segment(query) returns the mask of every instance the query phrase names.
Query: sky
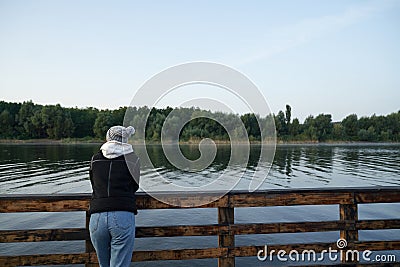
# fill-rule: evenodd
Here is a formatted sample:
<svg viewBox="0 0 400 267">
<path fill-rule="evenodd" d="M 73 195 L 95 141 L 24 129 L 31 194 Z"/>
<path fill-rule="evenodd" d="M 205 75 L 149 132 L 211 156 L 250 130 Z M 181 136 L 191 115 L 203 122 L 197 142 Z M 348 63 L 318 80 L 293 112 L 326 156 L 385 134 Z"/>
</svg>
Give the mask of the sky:
<svg viewBox="0 0 400 267">
<path fill-rule="evenodd" d="M 40 104 L 60 104 L 67 107 L 92 107 L 112 109 L 129 105 L 137 90 L 150 78 L 166 68 L 183 63 L 195 61 L 215 62 L 229 66 L 246 75 L 259 88 L 274 113 L 285 109 L 286 103 L 292 107 L 292 117 L 297 117 L 302 121 L 311 114 L 329 113 L 335 122 L 353 113 L 359 116 L 382 115 L 400 111 L 400 1 L 371 0 L 357 1 L 345 0 L 325 1 L 289 0 L 277 1 L 72 1 L 40 1 L 0 0 L 0 100 L 18 102 L 30 100 Z M 169 98 L 159 101 L 164 105 L 177 106 L 183 96 L 206 97 L 218 98 L 230 103 L 236 113 L 246 112 L 236 102 L 212 86 L 188 86 Z"/>
</svg>

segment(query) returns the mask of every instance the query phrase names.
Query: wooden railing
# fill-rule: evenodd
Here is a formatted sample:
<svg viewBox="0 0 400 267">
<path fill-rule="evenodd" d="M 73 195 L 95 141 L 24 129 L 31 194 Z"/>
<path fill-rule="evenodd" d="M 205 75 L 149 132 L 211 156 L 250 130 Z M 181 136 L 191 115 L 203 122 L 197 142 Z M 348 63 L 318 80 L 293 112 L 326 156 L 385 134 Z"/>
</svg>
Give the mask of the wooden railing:
<svg viewBox="0 0 400 267">
<path fill-rule="evenodd" d="M 347 248 L 362 251 L 400 250 L 400 236 L 394 241 L 379 240 L 375 241 L 358 241 L 358 230 L 400 229 L 400 219 L 392 219 L 358 220 L 358 205 L 369 203 L 385 203 L 400 202 L 400 187 L 380 187 L 376 188 L 347 188 L 274 190 L 258 191 L 253 193 L 233 191 L 214 202 L 197 208 L 218 208 L 218 224 L 202 225 L 193 225 L 136 227 L 136 238 L 158 237 L 195 236 L 218 236 L 218 247 L 210 248 L 158 250 L 148 251 L 134 251 L 132 261 L 146 261 L 179 260 L 213 258 L 218 258 L 218 267 L 235 266 L 235 257 L 256 256 L 258 251 L 263 249 L 263 246 L 235 246 L 235 235 L 311 232 L 340 231 L 340 237 L 347 240 Z M 88 216 L 86 216 L 86 228 L 23 230 L 0 230 L 0 242 L 25 242 L 86 240 L 86 252 L 70 254 L 12 255 L 0 256 L 0 266 L 41 265 L 76 264 L 86 264 L 86 266 L 96 266 L 97 258 L 90 241 L 88 230 Z M 261 223 L 253 223 L 239 224 L 235 223 L 234 208 L 243 207 L 284 206 L 305 205 L 332 205 L 339 204 L 340 219 L 332 221 Z M 55 195 L 0 195 L 0 213 L 31 212 L 56 212 L 87 211 L 90 194 L 57 194 Z M 309 250 L 320 252 L 330 247 L 336 247 L 336 240 L 329 243 L 295 244 L 269 245 L 269 250 L 283 250 L 288 253 L 292 250 L 302 251 Z M 166 209 L 179 208 L 170 206 L 155 199 L 144 193 L 137 193 L 137 204 L 139 209 Z M 357 266 L 361 263 L 349 263 L 342 259 L 345 265 Z M 197 196 L 188 196 L 187 201 L 196 201 Z M 399 262 L 389 264 L 400 266 Z"/>
</svg>

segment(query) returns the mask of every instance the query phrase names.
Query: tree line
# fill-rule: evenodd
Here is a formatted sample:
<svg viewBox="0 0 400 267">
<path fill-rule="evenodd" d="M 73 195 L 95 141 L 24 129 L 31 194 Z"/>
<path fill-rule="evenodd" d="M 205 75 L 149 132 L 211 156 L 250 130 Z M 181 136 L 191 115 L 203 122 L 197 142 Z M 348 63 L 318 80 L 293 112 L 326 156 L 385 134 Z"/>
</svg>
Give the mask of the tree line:
<svg viewBox="0 0 400 267">
<path fill-rule="evenodd" d="M 229 140 L 229 136 L 226 130 L 218 121 L 232 124 L 233 128 L 238 127 L 231 123 L 239 120 L 243 123 L 249 137 L 252 141 L 256 140 L 261 141 L 261 132 L 257 122 L 268 123 L 272 119 L 252 114 L 239 115 L 207 111 L 196 108 L 174 108 L 169 107 L 162 109 L 143 107 L 123 107 L 113 110 L 101 110 L 92 107 L 84 108 L 68 108 L 58 105 L 41 105 L 28 101 L 21 103 L 16 103 L 0 101 L 0 139 L 57 139 L 70 138 L 103 139 L 108 128 L 114 125 L 122 125 L 125 113 L 130 112 L 130 124 L 134 126 L 141 125 L 146 122 L 146 141 L 161 141 L 161 129 L 166 118 L 173 111 L 179 115 L 175 119 L 184 119 L 188 121 L 179 134 L 181 141 L 197 140 L 205 137 L 222 141 Z M 292 119 L 292 108 L 287 104 L 285 110 L 272 115 L 275 123 L 277 138 L 282 141 L 313 141 L 317 142 L 332 141 L 357 141 L 380 142 L 400 142 L 400 111 L 380 116 L 374 115 L 367 117 L 359 117 L 355 114 L 351 114 L 339 122 L 333 122 L 331 114 L 320 114 L 316 116 L 309 115 L 302 124 L 297 118 Z M 150 115 L 146 121 L 146 114 Z"/>
</svg>

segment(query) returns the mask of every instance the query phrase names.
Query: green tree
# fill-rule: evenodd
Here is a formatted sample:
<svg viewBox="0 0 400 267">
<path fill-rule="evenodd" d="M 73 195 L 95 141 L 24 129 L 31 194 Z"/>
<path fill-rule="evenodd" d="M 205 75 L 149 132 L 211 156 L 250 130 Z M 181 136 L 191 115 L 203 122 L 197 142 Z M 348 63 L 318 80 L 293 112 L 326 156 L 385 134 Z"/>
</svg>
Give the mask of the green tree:
<svg viewBox="0 0 400 267">
<path fill-rule="evenodd" d="M 94 132 L 96 137 L 98 138 L 105 139 L 105 136 L 108 129 L 112 126 L 113 126 L 114 121 L 112 116 L 111 111 L 107 110 L 103 110 L 98 113 L 94 124 L 93 131 Z"/>
<path fill-rule="evenodd" d="M 0 101 L 0 112 L 1 116 L 0 129 L 0 136 L 3 138 L 18 138 L 19 133 L 18 128 L 18 113 L 20 109 L 21 104 L 17 103 L 9 103 L 4 101 Z"/>
<path fill-rule="evenodd" d="M 18 113 L 18 123 L 20 135 L 23 138 L 33 138 L 37 137 L 35 133 L 35 131 L 31 118 L 33 115 L 36 108 L 32 101 L 26 101 L 28 102 L 23 102 L 20 109 Z"/>
<path fill-rule="evenodd" d="M 95 136 L 103 139 L 108 128 L 114 125 L 133 125 L 137 130 L 136 134 L 137 138 L 143 138 L 145 133 L 148 140 L 160 141 L 162 128 L 166 118 L 173 112 L 171 121 L 174 126 L 166 131 L 174 131 L 174 127 L 179 127 L 182 121 L 189 121 L 183 128 L 179 134 L 182 140 L 198 139 L 206 137 L 219 140 L 229 140 L 227 130 L 239 139 L 243 139 L 247 134 L 251 140 L 260 140 L 261 136 L 259 124 L 264 126 L 263 131 L 264 138 L 276 132 L 278 138 L 282 140 L 310 140 L 315 141 L 338 140 L 383 141 L 387 142 L 394 141 L 400 141 L 400 111 L 386 115 L 365 117 L 358 118 L 356 114 L 351 114 L 341 121 L 333 123 L 331 114 L 320 114 L 316 117 L 308 116 L 302 125 L 297 118 L 292 120 L 292 108 L 287 104 L 284 112 L 280 110 L 276 116 L 271 114 L 263 117 L 250 113 L 241 116 L 219 112 L 213 112 L 196 108 L 170 108 L 160 109 L 144 107 L 124 107 L 114 110 L 98 110 L 94 108 L 64 108 L 59 105 L 36 105 L 31 101 L 20 103 L 10 103 L 0 100 L 0 138 L 52 138 L 57 139 L 67 137 L 78 137 Z"/>
<path fill-rule="evenodd" d="M 345 140 L 345 135 L 344 128 L 341 123 L 334 123 L 333 125 L 332 134 L 332 138 L 335 140 Z"/>
<path fill-rule="evenodd" d="M 69 108 L 70 115 L 74 125 L 74 133 L 73 131 L 72 137 L 77 138 L 90 137 L 94 137 L 94 131 L 93 133 L 94 125 L 97 116 L 98 110 L 94 108 L 87 108 L 83 109 L 77 108 L 71 108 L 70 110 Z"/>
<path fill-rule="evenodd" d="M 35 110 L 32 117 L 31 118 L 32 130 L 34 133 L 35 138 L 46 138 L 48 137 L 47 133 L 46 124 L 45 126 L 42 120 L 42 108 Z"/>
<path fill-rule="evenodd" d="M 318 139 L 317 130 L 315 126 L 315 120 L 313 116 L 311 115 L 305 119 L 305 120 L 303 128 L 304 128 L 304 133 L 307 139 L 313 141 L 319 140 Z"/>
<path fill-rule="evenodd" d="M 293 138 L 295 138 L 300 132 L 301 128 L 300 123 L 297 117 L 296 119 L 295 117 L 289 127 L 289 135 Z"/>
<path fill-rule="evenodd" d="M 367 141 L 371 142 L 373 141 L 377 141 L 377 135 L 373 126 L 370 126 L 367 130 L 365 129 L 360 129 L 358 133 L 358 137 L 360 141 Z"/>
<path fill-rule="evenodd" d="M 241 119 L 245 127 L 248 134 L 249 138 L 253 138 L 258 139 L 262 136 L 261 135 L 260 129 L 256 115 L 252 114 L 254 113 L 249 113 L 241 116 Z"/>
<path fill-rule="evenodd" d="M 11 138 L 13 134 L 13 123 L 14 121 L 10 113 L 7 109 L 4 109 L 0 114 L 0 137 L 3 138 Z"/>
<path fill-rule="evenodd" d="M 58 104 L 54 106 L 52 105 L 48 105 L 44 106 L 41 110 L 41 119 L 44 126 L 46 130 L 48 137 L 52 139 L 58 139 L 67 137 L 71 137 L 74 131 L 73 123 L 70 115 L 68 111 L 64 109 Z"/>
<path fill-rule="evenodd" d="M 330 114 L 320 114 L 314 119 L 313 124 L 314 128 L 315 126 L 316 136 L 318 141 L 325 141 L 329 137 L 332 132 L 333 126 L 331 116 Z"/>
<path fill-rule="evenodd" d="M 121 107 L 118 109 L 114 110 L 111 112 L 113 125 L 122 125 L 123 123 L 124 118 L 127 108 L 125 107 Z"/>
<path fill-rule="evenodd" d="M 278 137 L 283 138 L 288 134 L 288 130 L 287 127 L 285 113 L 284 115 L 283 111 L 279 111 L 277 115 L 276 117 L 275 115 L 275 123 L 277 134 Z"/>
<path fill-rule="evenodd" d="M 391 141 L 394 141 L 399 142 L 400 140 L 400 111 L 396 113 L 392 113 L 386 116 L 387 122 L 386 121 L 387 129 L 390 130 L 391 130 Z"/>
<path fill-rule="evenodd" d="M 356 140 L 358 135 L 359 128 L 358 123 L 358 119 L 356 114 L 350 114 L 352 115 L 348 115 L 345 119 L 342 120 L 342 125 L 344 129 L 344 132 L 346 136 L 349 140 Z"/>
</svg>

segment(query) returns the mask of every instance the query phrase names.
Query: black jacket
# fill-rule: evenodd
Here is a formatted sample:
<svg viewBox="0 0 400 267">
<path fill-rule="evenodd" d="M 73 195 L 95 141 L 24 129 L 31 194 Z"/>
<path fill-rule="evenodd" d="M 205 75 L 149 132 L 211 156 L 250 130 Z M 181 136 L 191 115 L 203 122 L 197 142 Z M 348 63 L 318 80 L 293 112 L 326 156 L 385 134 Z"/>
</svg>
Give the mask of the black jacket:
<svg viewBox="0 0 400 267">
<path fill-rule="evenodd" d="M 104 157 L 101 151 L 92 157 L 89 173 L 93 192 L 89 210 L 89 214 L 108 211 L 130 211 L 137 214 L 135 192 L 139 189 L 140 165 L 139 159 L 134 152 L 111 159 Z"/>
</svg>

